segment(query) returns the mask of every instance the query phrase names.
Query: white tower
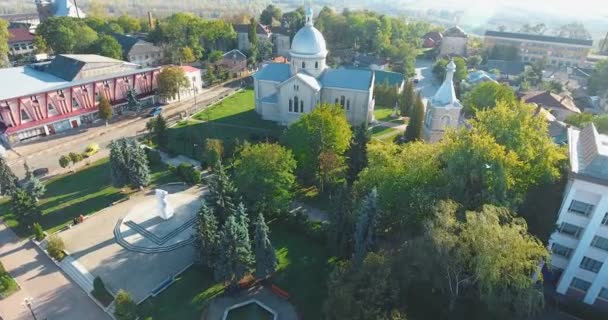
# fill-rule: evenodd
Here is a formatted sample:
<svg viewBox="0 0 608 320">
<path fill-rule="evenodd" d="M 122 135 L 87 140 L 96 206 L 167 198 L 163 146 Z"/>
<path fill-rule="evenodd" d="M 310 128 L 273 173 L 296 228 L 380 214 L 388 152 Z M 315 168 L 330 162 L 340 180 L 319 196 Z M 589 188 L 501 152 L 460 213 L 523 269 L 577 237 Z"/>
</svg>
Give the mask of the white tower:
<svg viewBox="0 0 608 320">
<path fill-rule="evenodd" d="M 427 107 L 422 135 L 424 140 L 431 143 L 441 140 L 446 129 L 458 127 L 460 120 L 462 106 L 456 95 L 453 82 L 453 75 L 456 70 L 456 66 L 452 60 L 447 66 L 446 71 L 446 76 L 444 81 L 432 99 L 427 103 Z"/>
</svg>

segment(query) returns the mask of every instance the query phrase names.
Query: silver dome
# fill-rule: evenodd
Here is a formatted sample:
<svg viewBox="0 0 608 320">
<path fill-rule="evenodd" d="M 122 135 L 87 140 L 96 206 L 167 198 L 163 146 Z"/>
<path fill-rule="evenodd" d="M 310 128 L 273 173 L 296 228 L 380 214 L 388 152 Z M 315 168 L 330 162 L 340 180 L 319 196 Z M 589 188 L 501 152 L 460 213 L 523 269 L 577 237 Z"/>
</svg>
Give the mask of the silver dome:
<svg viewBox="0 0 608 320">
<path fill-rule="evenodd" d="M 324 38 L 320 31 L 317 30 L 314 26 L 310 25 L 306 25 L 296 33 L 293 39 L 291 49 L 291 53 L 299 55 L 324 56 L 327 54 L 326 43 Z"/>
</svg>

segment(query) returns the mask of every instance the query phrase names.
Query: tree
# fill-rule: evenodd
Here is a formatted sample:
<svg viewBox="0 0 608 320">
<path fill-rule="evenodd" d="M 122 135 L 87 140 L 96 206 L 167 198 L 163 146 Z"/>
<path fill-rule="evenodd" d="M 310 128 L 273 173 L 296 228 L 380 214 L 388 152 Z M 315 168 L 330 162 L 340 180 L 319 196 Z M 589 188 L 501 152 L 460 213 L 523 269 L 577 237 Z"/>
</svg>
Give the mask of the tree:
<svg viewBox="0 0 608 320">
<path fill-rule="evenodd" d="M 353 253 L 353 235 L 355 228 L 355 224 L 356 218 L 354 212 L 354 201 L 351 189 L 348 184 L 342 184 L 333 198 L 333 207 L 332 214 L 329 215 L 329 225 L 327 229 L 328 237 L 328 244 L 334 255 L 344 258 L 348 258 Z"/>
<path fill-rule="evenodd" d="M 570 38 L 575 39 L 581 39 L 586 40 L 591 39 L 591 36 L 582 23 L 573 22 L 565 25 L 561 26 L 558 31 L 558 36 Z"/>
<path fill-rule="evenodd" d="M 31 171 L 29 167 L 25 161 L 24 166 L 25 172 L 26 172 L 24 181 L 23 186 L 27 193 L 37 201 L 44 194 L 46 190 L 45 186 Z"/>
<path fill-rule="evenodd" d="M 185 74 L 184 70 L 180 67 L 174 66 L 169 66 L 171 67 L 166 67 L 161 71 L 157 77 L 159 95 L 165 98 L 174 98 L 177 94 L 179 101 L 182 98 L 179 96 L 181 89 L 188 87 L 190 83 Z"/>
<path fill-rule="evenodd" d="M 419 92 L 415 101 L 415 102 L 411 117 L 405 131 L 404 136 L 405 141 L 409 142 L 418 140 L 421 138 L 422 128 L 424 120 L 425 107 Z"/>
<path fill-rule="evenodd" d="M 48 237 L 48 242 L 47 247 L 46 249 L 50 256 L 57 261 L 61 261 L 65 256 L 64 249 L 65 251 L 65 245 L 63 241 L 58 235 L 54 234 L 53 234 Z"/>
<path fill-rule="evenodd" d="M 179 59 L 180 63 L 191 63 L 195 61 L 196 61 L 196 57 L 191 47 L 182 47 L 179 52 Z"/>
<path fill-rule="evenodd" d="M 356 265 L 360 265 L 367 254 L 372 248 L 375 242 L 375 231 L 379 215 L 378 198 L 377 190 L 374 188 L 362 201 L 357 211 L 357 222 L 355 227 L 354 240 L 354 249 L 353 260 Z"/>
<path fill-rule="evenodd" d="M 59 163 L 62 168 L 65 168 L 69 166 L 71 162 L 71 161 L 70 157 L 66 155 L 62 155 L 59 159 Z"/>
<path fill-rule="evenodd" d="M 304 179 L 309 181 L 317 177 L 319 172 L 320 166 L 319 155 L 323 152 L 332 152 L 339 157 L 347 150 L 352 134 L 349 124 L 342 109 L 338 106 L 324 104 L 313 109 L 312 112 L 302 115 L 298 121 L 290 125 L 284 134 L 282 138 L 284 142 L 293 152 L 298 165 L 298 171 Z"/>
<path fill-rule="evenodd" d="M 127 15 L 121 15 L 116 19 L 116 23 L 121 26 L 125 33 L 129 33 L 140 32 L 141 28 L 141 27 L 140 23 L 138 19 Z"/>
<path fill-rule="evenodd" d="M 565 91 L 564 90 L 564 85 L 560 82 L 555 80 L 552 80 L 548 81 L 542 81 L 541 86 L 543 90 L 558 94 L 560 94 Z"/>
<path fill-rule="evenodd" d="M 318 157 L 318 170 L 316 175 L 316 179 L 318 182 L 319 188 L 321 192 L 325 191 L 328 186 L 331 191 L 334 186 L 342 182 L 344 178 L 344 173 L 347 167 L 345 164 L 344 157 L 337 154 L 332 151 L 321 151 Z"/>
<path fill-rule="evenodd" d="M 282 16 L 282 12 L 281 9 L 271 4 L 270 4 L 263 10 L 260 16 L 260 22 L 265 25 L 271 25 L 275 22 L 279 22 Z"/>
<path fill-rule="evenodd" d="M 482 57 L 479 55 L 475 55 L 468 57 L 468 67 L 475 69 L 478 68 L 482 61 Z"/>
<path fill-rule="evenodd" d="M 114 316 L 119 320 L 133 320 L 137 319 L 137 305 L 129 293 L 121 289 L 117 293 L 115 301 L 115 307 Z"/>
<path fill-rule="evenodd" d="M 121 138 L 123 139 L 113 140 L 110 145 L 110 165 L 112 181 L 116 187 L 121 187 L 128 184 L 134 187 L 146 186 L 150 180 L 150 176 L 147 157 L 145 152 L 135 140 L 128 138 Z"/>
<path fill-rule="evenodd" d="M 580 129 L 585 128 L 583 127 L 589 123 L 593 122 L 594 118 L 594 115 L 590 113 L 584 112 L 578 114 L 574 114 L 565 119 L 565 123 L 576 127 Z"/>
<path fill-rule="evenodd" d="M 296 10 L 289 12 L 283 13 L 281 20 L 281 25 L 287 28 L 290 38 L 292 38 L 298 30 L 302 28 L 305 24 L 305 12 L 304 8 L 300 6 Z"/>
<path fill-rule="evenodd" d="M 76 53 L 85 53 L 89 52 L 91 45 L 98 40 L 98 36 L 97 32 L 87 25 L 84 20 L 70 17 L 51 17 L 39 25 L 36 33 L 40 35 L 53 52 L 57 54 Z"/>
<path fill-rule="evenodd" d="M 4 157 L 0 157 L 0 195 L 6 196 L 11 194 L 16 191 L 18 178 L 17 178 L 8 165 Z"/>
<path fill-rule="evenodd" d="M 499 60 L 514 61 L 519 59 L 519 47 L 512 45 L 495 45 L 486 52 L 488 59 Z"/>
<path fill-rule="evenodd" d="M 11 212 L 22 228 L 28 228 L 32 227 L 33 223 L 38 221 L 42 215 L 41 211 L 37 205 L 35 198 L 30 195 L 25 189 L 17 188 L 11 195 L 10 206 L 11 204 Z"/>
<path fill-rule="evenodd" d="M 105 121 L 107 127 L 108 123 L 108 120 L 112 117 L 113 111 L 112 107 L 108 99 L 102 94 L 100 97 L 98 108 L 99 110 L 99 118 Z"/>
<path fill-rule="evenodd" d="M 358 175 L 368 164 L 367 153 L 367 145 L 371 139 L 371 134 L 366 124 L 363 124 L 356 127 L 354 135 L 351 140 L 349 148 L 347 152 L 348 165 L 347 172 L 347 182 L 352 186 Z"/>
<path fill-rule="evenodd" d="M 232 215 L 236 208 L 235 203 L 237 201 L 237 190 L 228 176 L 225 171 L 225 167 L 219 161 L 214 171 L 215 174 L 211 176 L 209 183 L 209 202 L 212 206 L 220 226 L 224 225 L 227 218 Z"/>
<path fill-rule="evenodd" d="M 400 97 L 400 110 L 401 116 L 410 116 L 415 102 L 415 96 L 414 85 L 412 81 L 408 80 L 405 85 Z"/>
<path fill-rule="evenodd" d="M 215 170 L 215 165 L 222 161 L 224 151 L 223 140 L 219 139 L 206 139 L 204 148 L 205 152 L 203 158 L 208 166 Z"/>
<path fill-rule="evenodd" d="M 247 216 L 243 205 L 240 204 L 234 215 L 230 215 L 227 219 L 220 233 L 219 250 L 220 254 L 217 262 L 214 266 L 214 276 L 217 281 L 221 281 L 229 284 L 229 286 L 234 288 L 239 280 L 243 278 L 249 271 L 254 259 L 251 250 L 251 244 L 249 238 L 247 220 Z"/>
<path fill-rule="evenodd" d="M 156 118 L 149 120 L 150 125 L 148 126 L 151 134 L 152 141 L 157 145 L 159 149 L 163 150 L 167 150 L 169 142 L 168 130 L 166 121 L 160 113 Z"/>
<path fill-rule="evenodd" d="M 588 89 L 591 94 L 600 96 L 608 94 L 608 59 L 604 59 L 596 63 L 594 70 L 591 75 L 589 79 Z"/>
<path fill-rule="evenodd" d="M 498 102 L 502 101 L 509 104 L 514 104 L 517 100 L 515 93 L 509 86 L 492 82 L 486 82 L 478 85 L 465 95 L 464 99 L 464 109 L 467 114 L 473 115 L 478 110 L 494 108 Z"/>
<path fill-rule="evenodd" d="M 392 270 L 392 262 L 388 253 L 382 252 L 378 253 L 369 253 L 360 266 L 356 266 L 350 261 L 338 264 L 330 275 L 328 282 L 328 296 L 323 307 L 325 319 L 332 320 L 350 319 L 355 320 L 384 319 L 388 320 L 403 319 L 400 311 L 399 288 L 394 283 L 394 276 Z"/>
<path fill-rule="evenodd" d="M 258 23 L 256 19 L 252 17 L 250 21 L 248 32 L 248 37 L 251 47 L 256 47 L 257 49 L 258 44 L 258 40 L 257 33 Z"/>
<path fill-rule="evenodd" d="M 456 66 L 456 70 L 454 74 L 453 80 L 455 84 L 459 84 L 462 80 L 466 79 L 468 74 L 467 67 L 466 63 L 464 59 L 460 57 L 454 57 L 453 60 Z M 439 59 L 435 64 L 432 70 L 432 72 L 435 76 L 438 81 L 444 81 L 446 74 L 447 65 L 450 63 L 447 59 Z"/>
<path fill-rule="evenodd" d="M 115 59 L 121 60 L 123 56 L 123 52 L 121 46 L 115 38 L 109 35 L 101 35 L 92 45 L 90 52 L 96 54 L 104 56 Z"/>
<path fill-rule="evenodd" d="M 260 143 L 246 146 L 239 153 L 234 162 L 234 180 L 239 189 L 241 195 L 250 208 L 260 212 L 266 212 L 270 213 L 279 212 L 287 209 L 292 200 L 293 194 L 292 190 L 295 185 L 295 180 L 294 171 L 296 167 L 296 162 L 291 151 L 277 144 L 267 143 Z"/>
<path fill-rule="evenodd" d="M 49 49 L 47 44 L 44 38 L 40 35 L 36 35 L 34 38 L 33 42 L 34 46 L 36 49 L 36 53 L 48 53 Z"/>
<path fill-rule="evenodd" d="M 211 51 L 208 55 L 208 57 L 207 59 L 209 63 L 213 64 L 223 59 L 223 52 L 219 50 L 213 50 L 215 51 Z"/>
<path fill-rule="evenodd" d="M 81 154 L 80 153 L 70 152 L 68 155 L 70 159 L 70 160 L 74 165 L 79 162 L 83 160 L 83 158 Z"/>
<path fill-rule="evenodd" d="M 491 206 L 484 206 L 480 212 L 467 211 L 462 219 L 458 219 L 458 206 L 451 202 L 441 202 L 434 211 L 434 219 L 428 224 L 424 235 L 406 243 L 402 250 L 403 256 L 401 268 L 405 277 L 418 288 L 434 291 L 446 297 L 448 307 L 447 312 L 455 316 L 457 304 L 464 304 L 463 309 L 479 311 L 482 318 L 521 319 L 534 315 L 543 308 L 543 295 L 536 285 L 533 275 L 539 272 L 539 262 L 547 260 L 549 255 L 542 243 L 528 234 L 525 222 L 520 218 L 516 218 L 507 209 Z"/>
<path fill-rule="evenodd" d="M 203 200 L 197 215 L 196 232 L 197 246 L 199 259 L 205 266 L 212 267 L 217 260 L 219 253 L 218 249 L 219 235 L 219 228 L 217 219 L 211 209 L 207 206 L 205 201 Z"/>
<path fill-rule="evenodd" d="M 253 249 L 255 254 L 255 276 L 259 279 L 263 279 L 273 274 L 277 267 L 277 258 L 275 252 L 268 235 L 269 229 L 265 221 L 264 216 L 260 211 L 254 223 L 255 230 L 254 235 Z"/>
<path fill-rule="evenodd" d="M 9 24 L 6 20 L 0 19 L 0 68 L 2 68 L 7 67 L 8 59 L 9 47 L 8 43 L 10 34 L 9 33 L 8 28 Z"/>
</svg>

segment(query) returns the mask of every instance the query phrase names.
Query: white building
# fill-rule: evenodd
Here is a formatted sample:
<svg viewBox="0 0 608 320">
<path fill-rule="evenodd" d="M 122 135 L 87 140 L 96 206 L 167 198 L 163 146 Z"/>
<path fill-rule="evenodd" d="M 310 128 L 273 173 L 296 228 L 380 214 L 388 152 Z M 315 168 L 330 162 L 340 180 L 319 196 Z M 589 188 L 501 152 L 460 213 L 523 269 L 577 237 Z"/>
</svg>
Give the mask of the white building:
<svg viewBox="0 0 608 320">
<path fill-rule="evenodd" d="M 373 96 L 374 82 L 374 73 L 370 70 L 332 69 L 326 65 L 326 58 L 328 53 L 324 37 L 313 25 L 313 15 L 312 10 L 308 9 L 306 17 L 306 25 L 295 34 L 291 47 L 290 54 L 291 59 L 289 64 L 273 63 L 267 65 L 254 75 L 255 103 L 255 111 L 265 119 L 275 121 L 283 125 L 287 125 L 299 119 L 302 114 L 309 112 L 321 103 L 341 104 L 350 123 L 359 124 L 368 122 L 373 119 L 374 102 Z"/>
<path fill-rule="evenodd" d="M 455 55 L 460 56 L 466 56 L 467 52 L 467 48 L 468 36 L 460 27 L 456 26 L 446 30 L 443 34 L 443 39 L 441 40 L 440 51 L 440 56 L 451 56 Z"/>
<path fill-rule="evenodd" d="M 203 85 L 202 77 L 202 73 L 200 69 L 190 66 L 180 66 L 184 71 L 185 75 L 189 82 L 189 86 L 180 89 L 179 93 L 173 97 L 167 98 L 163 98 L 162 101 L 166 103 L 171 103 L 176 101 L 180 101 L 186 99 L 192 98 L 201 93 Z"/>
<path fill-rule="evenodd" d="M 453 75 L 456 70 L 456 66 L 453 60 L 447 65 L 446 72 L 446 76 L 442 84 L 434 96 L 427 104 L 425 119 L 422 132 L 423 139 L 427 142 L 434 143 L 441 140 L 446 130 L 450 128 L 455 128 L 459 126 L 460 122 L 462 106 L 456 95 L 453 82 Z"/>
<path fill-rule="evenodd" d="M 608 166 L 608 136 L 599 134 L 593 124 L 581 130 L 569 129 L 568 133 L 570 166 L 571 170 L 556 225 L 558 229 L 550 236 L 549 247 L 552 251 L 551 260 L 552 270 L 559 278 L 557 285 L 557 292 L 581 298 L 585 303 L 590 304 L 608 303 Z"/>
</svg>

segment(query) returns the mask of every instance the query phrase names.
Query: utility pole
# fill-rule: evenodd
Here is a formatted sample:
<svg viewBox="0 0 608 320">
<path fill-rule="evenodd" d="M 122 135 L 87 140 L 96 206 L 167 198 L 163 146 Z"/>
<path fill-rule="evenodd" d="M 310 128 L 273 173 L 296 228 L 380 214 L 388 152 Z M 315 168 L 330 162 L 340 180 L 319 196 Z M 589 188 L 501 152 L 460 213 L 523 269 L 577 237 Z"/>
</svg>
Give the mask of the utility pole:
<svg viewBox="0 0 608 320">
<path fill-rule="evenodd" d="M 599 49 L 600 54 L 608 53 L 608 32 L 607 32 L 603 42 L 600 48 Z"/>
<path fill-rule="evenodd" d="M 77 4 L 77 0 L 73 0 L 76 11 L 77 18 L 81 19 L 80 18 L 80 14 L 79 9 Z"/>
<path fill-rule="evenodd" d="M 35 314 L 32 306 L 33 304 L 33 298 L 29 297 L 31 298 L 25 298 L 24 301 L 23 305 L 28 308 L 34 320 L 38 320 Z"/>
</svg>

